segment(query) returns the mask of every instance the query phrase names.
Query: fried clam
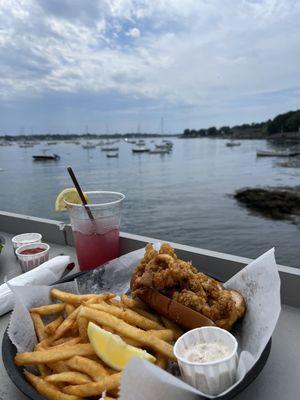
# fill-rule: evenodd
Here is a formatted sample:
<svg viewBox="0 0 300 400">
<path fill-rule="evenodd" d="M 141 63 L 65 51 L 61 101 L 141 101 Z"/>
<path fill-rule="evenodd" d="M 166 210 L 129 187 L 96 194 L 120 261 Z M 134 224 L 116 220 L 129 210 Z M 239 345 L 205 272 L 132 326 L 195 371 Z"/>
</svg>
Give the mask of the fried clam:
<svg viewBox="0 0 300 400">
<path fill-rule="evenodd" d="M 131 283 L 133 295 L 137 296 L 146 288 L 151 288 L 156 290 L 162 294 L 177 302 L 198 312 L 211 320 L 218 326 L 225 329 L 230 330 L 236 321 L 244 315 L 245 311 L 245 303 L 241 294 L 234 290 L 226 290 L 221 283 L 199 271 L 189 262 L 178 259 L 173 248 L 169 244 L 165 243 L 161 247 L 159 251 L 156 251 L 151 244 L 147 244 L 145 255 L 137 267 L 132 277 Z"/>
</svg>

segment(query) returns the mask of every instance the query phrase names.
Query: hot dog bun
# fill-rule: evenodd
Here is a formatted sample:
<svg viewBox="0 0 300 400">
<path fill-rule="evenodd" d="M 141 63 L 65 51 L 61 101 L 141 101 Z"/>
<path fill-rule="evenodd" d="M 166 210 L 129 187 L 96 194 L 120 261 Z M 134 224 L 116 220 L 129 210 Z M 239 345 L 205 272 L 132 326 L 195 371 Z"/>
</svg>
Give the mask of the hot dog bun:
<svg viewBox="0 0 300 400">
<path fill-rule="evenodd" d="M 150 288 L 145 288 L 139 292 L 138 297 L 145 302 L 149 306 L 160 314 L 170 319 L 175 322 L 180 326 L 188 330 L 204 326 L 213 326 L 215 325 L 213 321 L 198 312 L 195 311 L 190 308 L 183 305 L 174 300 L 167 297 L 155 290 Z"/>
</svg>

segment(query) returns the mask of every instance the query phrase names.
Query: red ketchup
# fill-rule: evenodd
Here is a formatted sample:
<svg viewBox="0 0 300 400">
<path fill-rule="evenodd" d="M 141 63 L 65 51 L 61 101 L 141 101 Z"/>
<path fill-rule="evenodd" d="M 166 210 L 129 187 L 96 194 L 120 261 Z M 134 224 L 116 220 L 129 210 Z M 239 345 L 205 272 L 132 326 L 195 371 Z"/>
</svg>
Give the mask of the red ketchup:
<svg viewBox="0 0 300 400">
<path fill-rule="evenodd" d="M 45 248 L 37 247 L 36 248 L 28 249 L 26 249 L 20 252 L 20 254 L 24 255 L 28 255 L 40 253 L 46 250 Z"/>
</svg>

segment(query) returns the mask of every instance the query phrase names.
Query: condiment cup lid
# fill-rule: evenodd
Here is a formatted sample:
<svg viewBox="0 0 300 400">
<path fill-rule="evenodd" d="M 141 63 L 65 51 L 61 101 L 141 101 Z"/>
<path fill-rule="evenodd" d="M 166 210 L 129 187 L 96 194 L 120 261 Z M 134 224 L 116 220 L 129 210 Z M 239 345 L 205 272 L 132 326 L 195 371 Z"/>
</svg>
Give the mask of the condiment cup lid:
<svg viewBox="0 0 300 400">
<path fill-rule="evenodd" d="M 212 326 L 196 328 L 187 332 L 178 338 L 174 346 L 174 353 L 177 359 L 186 364 L 191 365 L 200 365 L 204 367 L 214 365 L 221 363 L 230 359 L 237 353 L 238 343 L 235 337 L 229 332 L 221 328 Z M 230 351 L 229 355 L 219 360 L 208 362 L 192 362 L 187 360 L 183 353 L 185 350 L 189 349 L 194 346 L 201 343 L 211 343 L 213 342 L 218 342 L 223 343 L 229 347 Z"/>
<path fill-rule="evenodd" d="M 37 242 L 37 241 L 42 239 L 42 235 L 38 233 L 23 233 L 25 234 L 20 234 L 15 236 L 11 239 L 13 243 L 18 244 L 22 243 L 23 242 L 27 244 L 31 242 Z"/>
<path fill-rule="evenodd" d="M 26 244 L 21 246 L 16 249 L 16 253 L 18 256 L 27 257 L 31 257 L 37 255 L 41 255 L 48 251 L 49 251 L 50 247 L 47 243 L 34 243 L 30 244 Z M 44 250 L 38 253 L 34 254 L 21 254 L 22 251 L 29 249 L 35 248 L 36 247 L 44 248 Z"/>
</svg>

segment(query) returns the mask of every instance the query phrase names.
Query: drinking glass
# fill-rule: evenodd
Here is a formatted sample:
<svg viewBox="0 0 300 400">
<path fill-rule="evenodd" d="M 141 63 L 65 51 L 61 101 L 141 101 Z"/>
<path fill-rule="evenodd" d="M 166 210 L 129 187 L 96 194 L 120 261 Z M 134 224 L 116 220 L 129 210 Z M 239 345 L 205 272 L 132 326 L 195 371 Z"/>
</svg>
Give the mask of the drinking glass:
<svg viewBox="0 0 300 400">
<path fill-rule="evenodd" d="M 121 209 L 122 203 L 125 197 L 122 193 L 105 191 L 92 191 L 86 192 L 88 196 L 88 205 L 76 204 L 65 201 L 66 206 L 69 214 L 75 243 L 76 250 L 79 266 L 81 271 L 92 269 L 105 263 L 119 256 L 119 232 Z"/>
</svg>

